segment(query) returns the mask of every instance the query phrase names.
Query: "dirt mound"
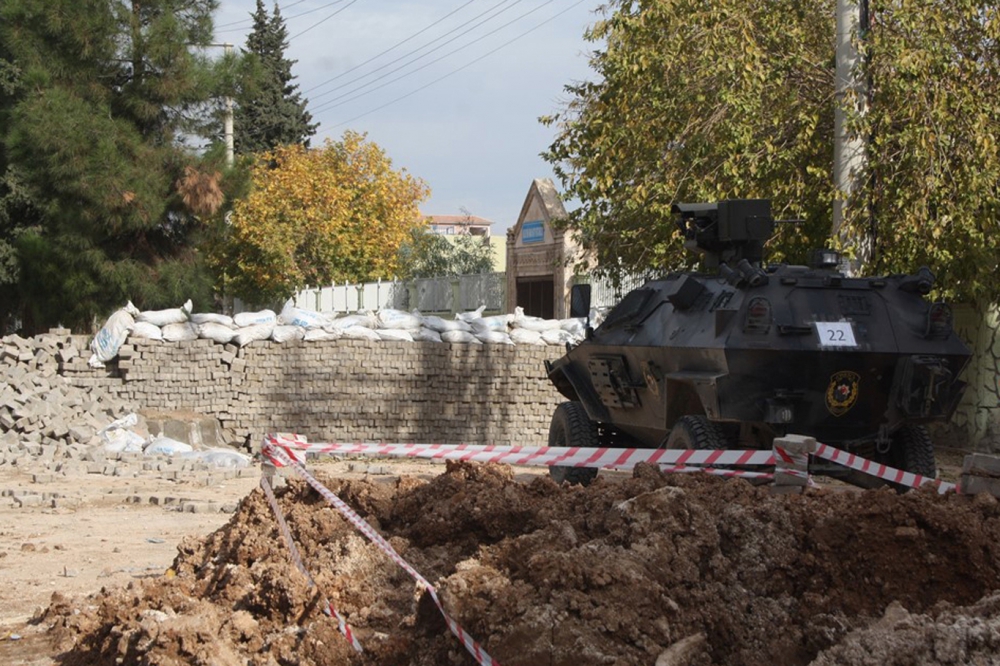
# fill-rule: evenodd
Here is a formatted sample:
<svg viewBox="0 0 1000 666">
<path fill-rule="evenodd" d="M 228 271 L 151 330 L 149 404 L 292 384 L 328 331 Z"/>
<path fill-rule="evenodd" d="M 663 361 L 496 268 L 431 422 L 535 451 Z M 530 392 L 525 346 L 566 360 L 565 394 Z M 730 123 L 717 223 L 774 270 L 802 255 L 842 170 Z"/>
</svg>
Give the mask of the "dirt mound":
<svg viewBox="0 0 1000 666">
<path fill-rule="evenodd" d="M 385 535 L 400 554 L 437 587 L 450 614 L 503 665 L 636 665 L 725 664 L 892 663 L 901 650 L 884 647 L 876 659 L 870 648 L 883 633 L 912 636 L 906 663 L 930 663 L 946 647 L 952 655 L 988 654 L 976 650 L 997 649 L 998 597 L 979 600 L 1000 587 L 1000 508 L 992 497 L 941 496 L 928 492 L 824 492 L 778 497 L 739 481 L 662 474 L 646 466 L 622 482 L 599 481 L 587 488 L 558 486 L 545 477 L 519 484 L 506 466 L 450 464 L 446 473 L 428 482 L 405 477 L 390 485 L 356 480 L 320 479 Z M 400 664 L 429 665 L 474 663 L 406 573 L 362 537 L 307 485 L 295 482 L 277 494 L 304 557 L 322 592 L 350 621 L 366 651 L 356 655 L 320 608 L 320 598 L 294 567 L 262 493 L 250 494 L 226 526 L 205 539 L 182 543 L 173 574 L 79 601 L 56 598 L 45 617 L 68 652 L 60 658 L 67 664 Z"/>
</svg>

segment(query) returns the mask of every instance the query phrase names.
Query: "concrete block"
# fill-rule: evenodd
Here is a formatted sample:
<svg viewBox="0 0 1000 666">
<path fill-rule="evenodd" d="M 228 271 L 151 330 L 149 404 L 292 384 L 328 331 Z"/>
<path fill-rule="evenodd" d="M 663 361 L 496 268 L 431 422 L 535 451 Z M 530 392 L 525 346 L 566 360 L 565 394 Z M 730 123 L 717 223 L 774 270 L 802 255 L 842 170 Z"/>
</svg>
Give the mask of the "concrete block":
<svg viewBox="0 0 1000 666">
<path fill-rule="evenodd" d="M 959 487 L 961 493 L 971 495 L 982 493 L 988 493 L 1000 499 L 1000 478 L 992 478 L 975 476 L 964 474 L 961 477 Z"/>
<path fill-rule="evenodd" d="M 1000 478 L 1000 457 L 978 453 L 974 453 L 966 456 L 963 463 L 963 474 L 985 477 L 996 478 Z"/>
</svg>

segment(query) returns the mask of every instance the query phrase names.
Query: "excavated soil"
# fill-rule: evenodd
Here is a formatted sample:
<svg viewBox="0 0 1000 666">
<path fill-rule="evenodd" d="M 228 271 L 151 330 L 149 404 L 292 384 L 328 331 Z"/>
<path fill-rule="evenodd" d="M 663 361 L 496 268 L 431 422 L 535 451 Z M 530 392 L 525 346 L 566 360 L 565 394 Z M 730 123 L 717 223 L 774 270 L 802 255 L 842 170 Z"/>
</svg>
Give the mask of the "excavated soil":
<svg viewBox="0 0 1000 666">
<path fill-rule="evenodd" d="M 544 476 L 518 483 L 508 467 L 457 463 L 430 481 L 404 476 L 392 482 L 319 478 L 384 535 L 401 555 L 438 588 L 447 610 L 493 657 L 506 666 L 618 666 L 824 664 L 989 664 L 1000 659 L 1000 516 L 999 502 L 990 496 L 966 497 L 919 492 L 810 490 L 806 495 L 773 496 L 742 481 L 670 475 L 642 466 L 630 480 L 598 480 L 587 488 L 557 485 Z M 184 540 L 171 572 L 82 599 L 55 598 L 42 618 L 61 647 L 60 664 L 238 665 L 464 665 L 476 663 L 449 631 L 434 605 L 403 570 L 366 540 L 308 485 L 295 480 L 277 491 L 278 501 L 320 591 L 348 618 L 366 652 L 355 654 L 320 607 L 320 597 L 295 568 L 262 491 L 250 493 L 226 525 L 206 538 Z"/>
</svg>

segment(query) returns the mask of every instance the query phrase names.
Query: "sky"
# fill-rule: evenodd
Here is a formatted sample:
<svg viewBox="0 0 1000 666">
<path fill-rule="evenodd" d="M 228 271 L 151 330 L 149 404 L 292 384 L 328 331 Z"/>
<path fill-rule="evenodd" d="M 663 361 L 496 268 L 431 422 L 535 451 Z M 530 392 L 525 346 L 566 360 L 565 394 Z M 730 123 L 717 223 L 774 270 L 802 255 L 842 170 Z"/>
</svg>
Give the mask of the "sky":
<svg viewBox="0 0 1000 666">
<path fill-rule="evenodd" d="M 556 129 L 543 126 L 537 118 L 559 111 L 568 97 L 563 86 L 595 77 L 588 65 L 588 55 L 596 47 L 583 39 L 584 30 L 596 20 L 601 0 L 282 0 L 278 4 L 290 36 L 286 57 L 297 61 L 292 70 L 314 120 L 321 123 L 311 145 L 318 145 L 326 138 L 337 140 L 347 129 L 363 132 L 386 151 L 395 167 L 425 180 L 432 196 L 420 206 L 424 214 L 458 215 L 467 213 L 493 220 L 493 233 L 499 235 L 516 222 L 533 178 L 554 178 L 550 165 L 539 156 L 553 141 Z M 221 0 L 216 17 L 216 42 L 244 46 L 256 0 Z M 264 0 L 269 13 L 275 0 Z"/>
</svg>

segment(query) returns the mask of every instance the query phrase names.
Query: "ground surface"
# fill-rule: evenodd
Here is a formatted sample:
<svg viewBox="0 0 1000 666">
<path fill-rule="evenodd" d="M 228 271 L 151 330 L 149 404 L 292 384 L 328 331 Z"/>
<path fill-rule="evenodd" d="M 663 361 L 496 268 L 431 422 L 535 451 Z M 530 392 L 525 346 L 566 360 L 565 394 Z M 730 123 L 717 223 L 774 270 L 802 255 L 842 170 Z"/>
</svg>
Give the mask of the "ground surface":
<svg viewBox="0 0 1000 666">
<path fill-rule="evenodd" d="M 1000 664 L 1000 507 L 995 499 L 851 490 L 825 485 L 802 496 L 775 497 L 742 481 L 662 475 L 647 467 L 632 477 L 611 474 L 587 488 L 560 487 L 536 473 L 495 466 L 378 462 L 379 475 L 364 474 L 364 465 L 345 461 L 315 466 L 317 477 L 389 539 L 395 549 L 435 586 L 453 617 L 502 664 L 640 665 L 723 664 Z M 294 566 L 254 474 L 198 487 L 180 480 L 91 476 L 73 480 L 46 479 L 46 491 L 57 494 L 56 507 L 0 505 L 0 664 L 365 664 L 473 664 L 429 600 L 406 573 L 368 542 L 307 485 L 294 480 L 277 491 L 278 501 L 320 590 L 351 622 L 366 652 L 355 655 L 320 608 L 320 598 Z M 30 475 L 0 467 L 0 490 L 31 486 Z M 952 478 L 957 455 L 938 456 Z"/>
</svg>

